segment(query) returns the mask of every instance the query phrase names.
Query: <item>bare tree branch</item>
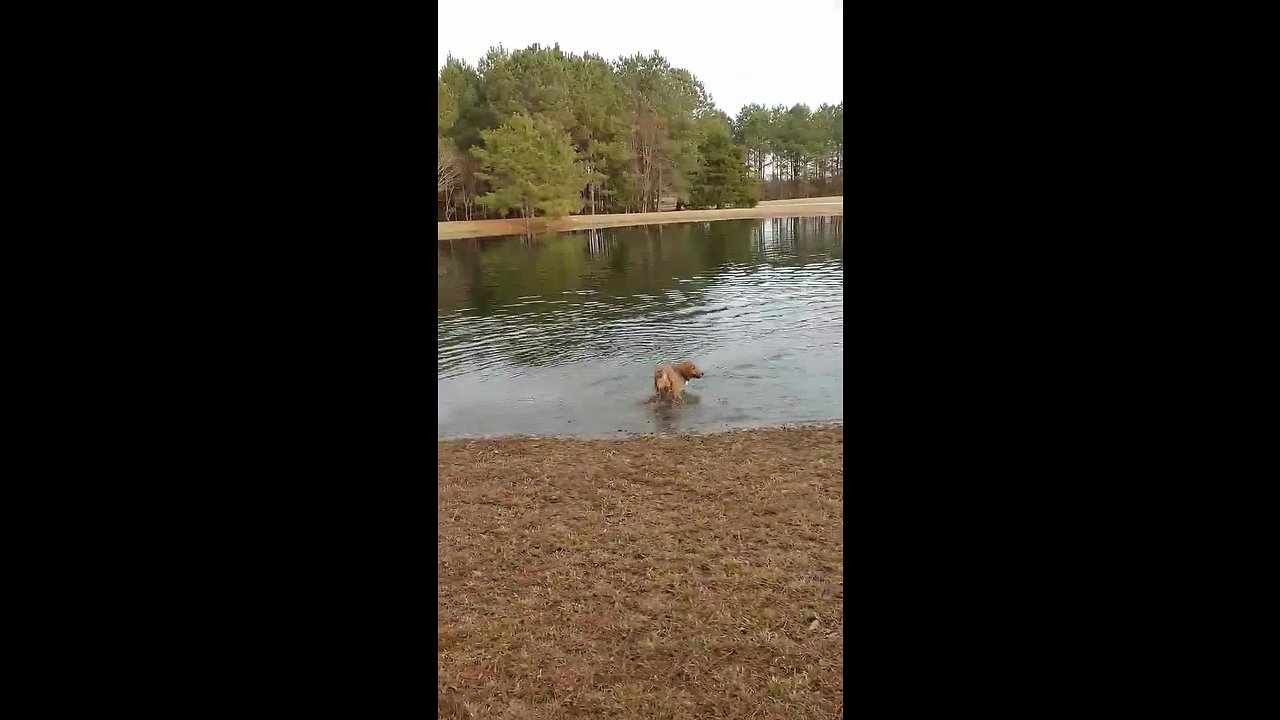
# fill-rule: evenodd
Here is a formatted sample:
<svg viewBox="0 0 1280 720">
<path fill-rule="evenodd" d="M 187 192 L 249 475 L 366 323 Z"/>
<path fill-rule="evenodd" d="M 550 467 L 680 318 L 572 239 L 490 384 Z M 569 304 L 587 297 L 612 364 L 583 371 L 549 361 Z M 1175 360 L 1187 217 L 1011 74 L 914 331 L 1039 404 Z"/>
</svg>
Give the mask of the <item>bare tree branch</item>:
<svg viewBox="0 0 1280 720">
<path fill-rule="evenodd" d="M 440 153 L 438 156 L 438 192 L 443 192 L 449 189 L 459 180 L 461 173 L 456 157 L 451 153 Z"/>
</svg>

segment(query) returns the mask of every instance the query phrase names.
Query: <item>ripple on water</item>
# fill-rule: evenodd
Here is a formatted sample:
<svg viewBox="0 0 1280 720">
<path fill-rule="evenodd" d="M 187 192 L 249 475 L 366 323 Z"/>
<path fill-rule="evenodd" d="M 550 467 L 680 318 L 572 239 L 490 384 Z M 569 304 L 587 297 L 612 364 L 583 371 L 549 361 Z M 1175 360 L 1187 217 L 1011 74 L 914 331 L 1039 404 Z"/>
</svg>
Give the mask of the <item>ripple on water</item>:
<svg viewBox="0 0 1280 720">
<path fill-rule="evenodd" d="M 438 279 L 438 436 L 443 437 L 492 434 L 590 434 L 600 431 L 646 432 L 652 429 L 655 410 L 642 402 L 652 390 L 651 364 L 692 357 L 708 375 L 689 384 L 703 401 L 661 414 L 662 425 L 678 432 L 842 419 L 843 305 L 842 217 L 724 222 L 598 232 L 593 235 L 564 234 L 540 238 L 532 245 L 515 239 L 440 250 L 439 262 L 450 270 Z"/>
</svg>

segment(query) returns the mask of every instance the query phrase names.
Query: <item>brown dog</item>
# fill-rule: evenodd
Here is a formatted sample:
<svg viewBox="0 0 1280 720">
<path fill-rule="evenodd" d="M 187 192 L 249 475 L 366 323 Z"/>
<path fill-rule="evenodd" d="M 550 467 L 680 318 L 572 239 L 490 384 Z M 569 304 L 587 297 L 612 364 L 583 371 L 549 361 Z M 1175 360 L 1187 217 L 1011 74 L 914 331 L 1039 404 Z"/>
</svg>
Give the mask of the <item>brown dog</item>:
<svg viewBox="0 0 1280 720">
<path fill-rule="evenodd" d="M 668 396 L 673 404 L 680 404 L 687 379 L 704 377 L 703 373 L 690 360 L 677 363 L 657 366 L 654 376 L 654 386 L 658 398 Z"/>
</svg>

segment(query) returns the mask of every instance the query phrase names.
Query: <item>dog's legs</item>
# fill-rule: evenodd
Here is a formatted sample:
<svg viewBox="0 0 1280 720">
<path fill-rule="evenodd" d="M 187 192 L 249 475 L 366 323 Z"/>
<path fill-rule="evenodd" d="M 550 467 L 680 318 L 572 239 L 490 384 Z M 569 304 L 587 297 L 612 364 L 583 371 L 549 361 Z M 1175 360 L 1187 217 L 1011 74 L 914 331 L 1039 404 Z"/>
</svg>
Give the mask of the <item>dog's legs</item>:
<svg viewBox="0 0 1280 720">
<path fill-rule="evenodd" d="M 664 394 L 670 396 L 673 391 L 673 388 L 670 379 L 666 377 L 664 373 L 660 372 L 655 375 L 655 381 L 656 399 L 662 398 Z"/>
</svg>

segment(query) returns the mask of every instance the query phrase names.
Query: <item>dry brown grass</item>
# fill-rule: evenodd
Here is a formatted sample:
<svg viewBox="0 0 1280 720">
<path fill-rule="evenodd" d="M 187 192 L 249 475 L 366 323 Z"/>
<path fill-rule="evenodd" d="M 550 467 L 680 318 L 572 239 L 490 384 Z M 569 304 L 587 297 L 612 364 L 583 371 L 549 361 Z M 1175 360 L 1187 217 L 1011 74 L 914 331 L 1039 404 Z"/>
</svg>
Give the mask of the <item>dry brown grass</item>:
<svg viewBox="0 0 1280 720">
<path fill-rule="evenodd" d="M 843 710 L 842 512 L 843 428 L 823 427 L 613 440 L 523 439 L 463 440 L 438 443 L 438 699 L 441 718 L 838 718 Z"/>
<path fill-rule="evenodd" d="M 571 231 L 584 229 L 754 218 L 826 216 L 843 215 L 843 196 L 819 198 L 805 198 L 790 200 L 764 201 L 754 208 L 734 208 L 715 210 L 694 210 L 645 213 L 578 215 L 554 219 L 531 218 L 529 227 L 534 233 Z M 519 235 L 525 232 L 525 219 L 495 219 L 491 220 L 438 222 L 438 240 L 507 235 Z"/>
</svg>

